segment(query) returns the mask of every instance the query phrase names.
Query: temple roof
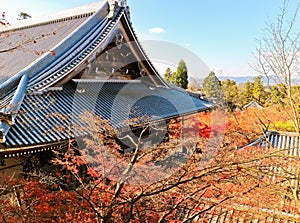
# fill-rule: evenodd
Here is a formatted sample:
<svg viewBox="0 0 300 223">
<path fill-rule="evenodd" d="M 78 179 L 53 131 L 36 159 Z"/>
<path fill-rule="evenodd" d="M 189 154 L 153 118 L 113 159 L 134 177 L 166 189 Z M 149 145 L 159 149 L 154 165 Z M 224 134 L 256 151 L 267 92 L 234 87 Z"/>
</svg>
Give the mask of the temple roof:
<svg viewBox="0 0 300 223">
<path fill-rule="evenodd" d="M 260 137 L 249 144 L 241 148 L 243 148 L 253 146 L 257 146 L 263 148 L 274 148 L 285 152 L 287 155 L 299 157 L 300 155 L 300 135 L 295 132 L 291 132 L 273 131 L 269 131 L 265 133 Z"/>
<path fill-rule="evenodd" d="M 13 25 L 0 28 L 1 34 L 0 38 L 1 38 L 0 52 L 6 51 L 8 52 L 0 53 L 0 83 L 2 83 L 8 79 L 32 64 L 33 62 L 37 64 L 37 59 L 44 57 L 52 51 L 60 51 L 59 43 L 62 41 L 82 25 L 90 17 L 94 14 L 96 9 L 103 7 L 105 2 L 101 2 L 99 3 L 95 3 L 73 9 L 66 10 L 37 18 L 23 20 Z M 17 62 L 15 58 L 19 58 Z"/>
<path fill-rule="evenodd" d="M 70 121 L 63 122 L 56 117 L 48 118 L 54 114 L 68 115 L 74 107 L 72 103 L 74 99 L 78 83 L 75 79 L 80 79 L 80 86 L 85 85 L 86 92 L 104 87 L 97 102 L 98 106 L 95 112 L 107 119 L 111 119 L 110 112 L 112 104 L 111 99 L 121 95 L 125 99 L 120 101 L 120 108 L 131 103 L 140 95 L 145 95 L 139 102 L 141 113 L 149 113 L 153 120 L 166 119 L 213 108 L 212 104 L 200 99 L 196 95 L 190 96 L 187 92 L 170 87 L 160 76 L 148 58 L 137 38 L 132 26 L 130 19 L 129 9 L 124 2 L 104 1 L 52 14 L 35 19 L 24 20 L 17 24 L 0 29 L 0 96 L 0 152 L 15 151 L 19 148 L 29 148 L 35 146 L 41 146 L 69 139 L 73 135 L 50 130 L 58 126 L 62 128 L 70 125 Z M 80 95 L 85 103 L 91 99 L 87 92 Z M 120 60 L 134 60 L 124 65 Z M 124 87 L 124 82 L 127 90 L 119 94 L 120 89 Z M 187 101 L 192 101 L 194 106 L 187 106 Z M 54 98 L 54 104 L 49 103 L 49 98 Z M 103 77 L 103 73 L 110 74 L 109 78 Z M 115 123 L 111 123 L 115 128 L 121 127 Z M 131 92 L 127 91 L 129 86 L 132 87 Z M 48 121 L 40 124 L 39 120 Z M 124 121 L 121 117 L 117 123 Z M 37 127 L 32 129 L 31 124 Z M 44 109 L 33 108 L 36 106 Z M 173 106 L 170 100 L 174 102 Z M 110 57 L 111 61 L 106 58 Z"/>
<path fill-rule="evenodd" d="M 7 148 L 18 148 L 24 146 L 47 144 L 54 142 L 67 140 L 76 136 L 76 126 L 80 121 L 80 114 L 89 111 L 99 116 L 104 119 L 109 120 L 111 125 L 116 129 L 120 129 L 127 126 L 126 120 L 137 118 L 140 116 L 146 117 L 150 117 L 152 121 L 159 121 L 185 114 L 190 114 L 196 111 L 206 110 L 211 104 L 193 97 L 189 97 L 186 93 L 161 87 L 154 88 L 142 83 L 138 81 L 130 83 L 120 82 L 105 82 L 99 91 L 99 82 L 85 83 L 76 83 L 76 81 L 72 81 L 64 85 L 63 89 L 46 92 L 42 94 L 29 94 L 25 96 L 24 101 L 21 106 L 19 114 L 16 118 L 15 123 L 10 129 L 6 136 L 6 140 L 2 147 L 1 152 L 5 153 Z"/>
</svg>

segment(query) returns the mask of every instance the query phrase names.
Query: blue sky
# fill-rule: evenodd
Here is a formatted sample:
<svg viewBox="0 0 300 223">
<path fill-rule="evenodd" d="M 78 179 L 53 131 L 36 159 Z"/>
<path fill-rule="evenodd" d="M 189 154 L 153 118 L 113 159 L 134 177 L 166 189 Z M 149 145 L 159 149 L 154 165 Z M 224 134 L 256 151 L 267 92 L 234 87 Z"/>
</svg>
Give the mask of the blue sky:
<svg viewBox="0 0 300 223">
<path fill-rule="evenodd" d="M 256 39 L 261 38 L 264 29 L 268 20 L 274 21 L 278 12 L 284 0 L 188 0 L 184 1 L 164 0 L 128 0 L 128 4 L 131 9 L 131 15 L 133 24 L 140 40 L 160 40 L 169 41 L 185 47 L 196 54 L 213 70 L 219 75 L 230 75 L 234 76 L 247 75 L 255 75 L 255 72 L 250 68 L 249 64 L 254 64 L 253 54 L 257 45 Z M 93 0 L 11 0 L 2 2 L 0 10 L 5 11 L 7 16 L 8 20 L 15 20 L 19 12 L 23 11 L 33 16 L 37 16 L 49 12 L 77 6 L 92 2 Z M 296 0 L 291 0 L 292 7 Z"/>
</svg>

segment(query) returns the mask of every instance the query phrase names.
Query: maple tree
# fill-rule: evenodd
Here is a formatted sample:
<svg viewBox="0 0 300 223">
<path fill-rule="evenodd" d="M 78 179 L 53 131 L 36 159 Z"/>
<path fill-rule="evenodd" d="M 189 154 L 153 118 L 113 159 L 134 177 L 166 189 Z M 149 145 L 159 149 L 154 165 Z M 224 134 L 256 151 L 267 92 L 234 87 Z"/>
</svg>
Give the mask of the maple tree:
<svg viewBox="0 0 300 223">
<path fill-rule="evenodd" d="M 264 131 L 277 128 L 276 123 L 280 120 L 286 121 L 290 119 L 289 113 L 269 107 L 263 110 L 249 109 L 244 111 L 227 114 L 224 121 L 220 110 L 210 113 L 202 113 L 170 121 L 168 141 L 150 147 L 144 139 L 149 126 L 143 126 L 135 139 L 126 135 L 121 136 L 131 142 L 132 148 L 124 150 L 115 140 L 118 133 L 110 127 L 109 122 L 91 114 L 84 114 L 84 128 L 88 128 L 91 135 L 78 140 L 71 139 L 68 147 L 56 152 L 50 168 L 43 168 L 36 172 L 26 173 L 27 179 L 1 178 L 0 191 L 0 222 L 181 222 L 202 221 L 206 213 L 216 216 L 222 215 L 224 211 L 235 210 L 239 211 L 235 219 L 254 213 L 261 216 L 270 216 L 269 210 L 285 219 L 299 221 L 299 215 L 291 216 L 282 214 L 282 210 L 288 213 L 299 214 L 299 190 L 297 186 L 299 179 L 297 172 L 288 168 L 292 165 L 297 169 L 299 162 L 298 157 L 286 157 L 285 153 L 272 148 L 249 147 L 238 149 L 261 135 Z M 6 33 L 6 35 L 20 35 L 26 39 L 27 35 Z M 53 57 L 57 54 L 53 51 L 48 51 Z M 30 43 L 35 44 L 37 40 L 33 38 Z M 46 52 L 35 51 L 39 55 Z M 13 47 L 2 51 L 13 50 Z M 20 47 L 23 42 L 15 46 Z"/>
<path fill-rule="evenodd" d="M 299 163 L 296 158 L 283 159 L 282 151 L 252 147 L 237 150 L 241 138 L 235 134 L 237 125 L 233 125 L 230 117 L 222 124 L 218 123 L 213 124 L 213 113 L 201 113 L 184 118 L 184 123 L 179 119 L 170 123 L 170 140 L 160 144 L 156 147 L 143 146 L 142 136 L 146 128 L 143 128 L 137 140 L 132 142 L 135 146 L 133 150 L 126 152 L 116 143 L 114 137 L 118 133 L 111 128 L 108 122 L 90 114 L 85 114 L 86 125 L 82 126 L 94 130 L 92 137 L 83 137 L 84 149 L 79 151 L 77 143 L 72 139 L 67 150 L 57 152 L 50 172 L 42 169 L 39 173 L 35 172 L 29 173 L 27 180 L 19 180 L 11 179 L 1 182 L 0 218 L 4 222 L 157 222 L 187 222 L 200 220 L 205 213 L 211 213 L 215 215 L 221 215 L 224 210 L 239 210 L 241 216 L 250 211 L 260 215 L 269 215 L 262 209 L 266 208 L 279 211 L 284 210 L 298 214 L 298 206 L 293 204 L 295 197 L 289 196 L 291 202 L 287 205 L 282 203 L 283 198 L 294 193 L 287 184 L 294 178 L 292 173 L 288 176 L 272 172 L 272 166 L 276 165 L 283 168 L 292 162 Z M 240 122 L 239 133 L 247 134 L 245 127 L 250 126 Z M 243 115 L 249 116 L 249 112 L 236 117 L 244 120 Z M 91 125 L 90 120 L 96 120 Z M 226 133 L 222 135 L 226 127 Z M 254 115 L 253 120 L 258 118 Z"/>
</svg>

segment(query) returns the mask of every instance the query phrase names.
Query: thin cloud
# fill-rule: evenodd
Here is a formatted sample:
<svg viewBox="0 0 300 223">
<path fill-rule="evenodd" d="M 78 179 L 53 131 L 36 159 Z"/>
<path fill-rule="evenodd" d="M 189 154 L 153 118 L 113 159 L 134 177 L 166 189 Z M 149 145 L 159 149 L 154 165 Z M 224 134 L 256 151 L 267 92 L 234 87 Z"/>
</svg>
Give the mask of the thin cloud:
<svg viewBox="0 0 300 223">
<path fill-rule="evenodd" d="M 155 27 L 150 29 L 149 28 L 149 32 L 153 34 L 160 34 L 165 32 L 165 30 L 163 28 L 159 27 Z"/>
</svg>

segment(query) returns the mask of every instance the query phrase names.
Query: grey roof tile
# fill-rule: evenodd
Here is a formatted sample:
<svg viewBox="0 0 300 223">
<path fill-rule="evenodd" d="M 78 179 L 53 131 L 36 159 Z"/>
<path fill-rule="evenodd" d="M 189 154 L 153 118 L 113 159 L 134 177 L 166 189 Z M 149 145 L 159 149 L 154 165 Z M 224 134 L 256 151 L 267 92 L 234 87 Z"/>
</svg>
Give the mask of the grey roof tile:
<svg viewBox="0 0 300 223">
<path fill-rule="evenodd" d="M 55 141 L 66 140 L 73 136 L 68 131 L 68 127 L 73 125 L 76 120 L 72 119 L 71 115 L 77 115 L 81 114 L 86 110 L 95 113 L 103 118 L 111 121 L 111 125 L 116 128 L 127 127 L 125 121 L 128 119 L 146 115 L 155 120 L 167 119 L 182 114 L 194 113 L 196 111 L 206 110 L 214 105 L 208 102 L 189 95 L 186 93 L 172 89 L 168 89 L 163 87 L 149 88 L 149 86 L 143 83 L 106 83 L 102 84 L 96 83 L 80 83 L 77 88 L 84 88 L 84 92 L 80 93 L 76 90 L 77 86 L 73 83 L 67 83 L 61 91 L 52 91 L 41 94 L 27 94 L 21 106 L 20 112 L 16 119 L 16 124 L 12 126 L 6 138 L 6 147 L 20 147 L 26 145 L 41 144 Z"/>
</svg>

